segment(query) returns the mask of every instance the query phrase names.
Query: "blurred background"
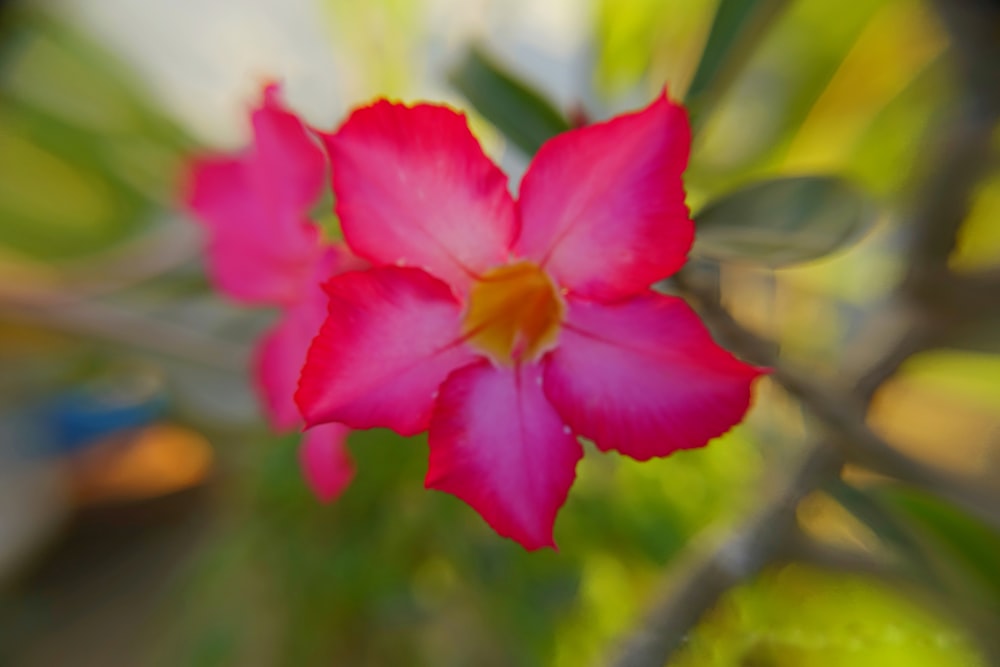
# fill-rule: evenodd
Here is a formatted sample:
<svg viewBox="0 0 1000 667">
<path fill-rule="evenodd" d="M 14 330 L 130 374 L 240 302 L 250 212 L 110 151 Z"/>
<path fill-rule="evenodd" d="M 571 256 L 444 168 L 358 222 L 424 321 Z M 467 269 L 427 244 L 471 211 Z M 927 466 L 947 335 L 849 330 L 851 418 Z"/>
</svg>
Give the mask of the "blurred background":
<svg viewBox="0 0 1000 667">
<path fill-rule="evenodd" d="M 247 113 L 265 79 L 281 80 L 288 103 L 317 128 L 333 128 L 349 109 L 379 96 L 444 101 L 467 111 L 488 152 L 518 181 L 536 138 L 496 103 L 496 80 L 536 90 L 551 104 L 556 124 L 601 119 L 645 104 L 665 86 L 680 99 L 690 92 L 697 134 L 686 182 L 693 211 L 746 183 L 781 176 L 827 174 L 851 178 L 852 198 L 825 191 L 837 238 L 820 229 L 818 247 L 778 261 L 752 261 L 767 239 L 732 236 L 715 249 L 726 303 L 744 325 L 779 342 L 782 357 L 819 375 L 833 373 L 858 323 L 879 310 L 901 273 L 897 230 L 920 147 L 956 101 L 947 34 L 922 0 L 816 0 L 776 3 L 735 69 L 707 83 L 703 71 L 717 5 L 714 0 L 370 0 L 67 0 L 0 2 L 0 664 L 18 667 L 170 665 L 555 666 L 598 665 L 647 608 L 656 582 L 696 545 L 736 527 L 775 487 L 812 427 L 799 406 L 770 384 L 762 384 L 748 422 L 704 449 L 641 464 L 613 455 L 587 455 L 555 528 L 560 550 L 529 553 L 494 534 L 473 511 L 450 496 L 423 490 L 427 443 L 377 431 L 351 435 L 358 476 L 338 502 L 323 506 L 309 494 L 298 471 L 297 436 L 275 437 L 266 427 L 248 374 L 250 350 L 275 313 L 240 308 L 214 293 L 204 274 L 199 231 L 177 206 L 183 166 L 194 153 L 239 149 L 248 139 Z M 726 595 L 692 634 L 670 665 L 971 667 L 988 664 L 957 605 L 1000 611 L 1000 535 L 932 496 L 856 473 L 848 478 L 855 502 L 820 494 L 801 505 L 798 519 L 811 535 L 863 553 L 879 553 L 889 541 L 948 570 L 950 605 L 894 580 L 800 564 L 775 566 Z M 870 422 L 885 437 L 925 462 L 995 489 L 1000 478 L 1000 327 L 994 322 L 913 359 L 878 394 Z M 995 172 L 980 187 L 949 264 L 958 272 L 994 267 L 1000 258 L 1000 181 Z M 750 217 L 759 201 L 737 200 L 737 211 Z M 781 218 L 781 200 L 753 215 Z"/>
</svg>

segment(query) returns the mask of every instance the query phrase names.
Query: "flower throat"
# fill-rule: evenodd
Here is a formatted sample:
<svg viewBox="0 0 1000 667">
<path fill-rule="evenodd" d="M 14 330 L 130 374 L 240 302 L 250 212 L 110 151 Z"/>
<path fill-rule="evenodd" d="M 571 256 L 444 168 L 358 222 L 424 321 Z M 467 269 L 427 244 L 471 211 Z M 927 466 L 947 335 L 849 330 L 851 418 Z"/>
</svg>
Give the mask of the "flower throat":
<svg viewBox="0 0 1000 667">
<path fill-rule="evenodd" d="M 565 312 L 565 306 L 549 276 L 535 264 L 525 261 L 499 267 L 488 271 L 479 278 L 471 290 L 468 309 L 463 324 L 463 332 L 469 341 L 502 363 L 509 363 L 521 359 L 534 360 L 556 341 Z"/>
</svg>

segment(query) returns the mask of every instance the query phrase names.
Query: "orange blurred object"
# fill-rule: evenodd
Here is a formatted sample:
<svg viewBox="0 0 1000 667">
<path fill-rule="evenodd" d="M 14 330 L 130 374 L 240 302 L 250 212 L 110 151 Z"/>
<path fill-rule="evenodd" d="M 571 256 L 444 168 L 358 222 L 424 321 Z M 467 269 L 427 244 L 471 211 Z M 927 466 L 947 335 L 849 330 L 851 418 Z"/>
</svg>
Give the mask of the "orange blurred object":
<svg viewBox="0 0 1000 667">
<path fill-rule="evenodd" d="M 79 506 L 86 506 L 145 500 L 162 496 L 199 486 L 207 480 L 213 469 L 213 452 L 205 436 L 186 428 L 168 424 L 156 424 L 128 434 L 86 452 L 74 462 L 74 496 Z"/>
</svg>

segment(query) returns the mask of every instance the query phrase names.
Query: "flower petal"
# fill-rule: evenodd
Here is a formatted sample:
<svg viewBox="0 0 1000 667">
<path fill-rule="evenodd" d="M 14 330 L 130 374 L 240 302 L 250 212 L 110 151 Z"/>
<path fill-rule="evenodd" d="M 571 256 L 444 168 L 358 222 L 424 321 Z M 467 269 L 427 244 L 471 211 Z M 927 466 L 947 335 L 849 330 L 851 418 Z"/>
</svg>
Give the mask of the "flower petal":
<svg viewBox="0 0 1000 667">
<path fill-rule="evenodd" d="M 751 383 L 765 371 L 741 362 L 716 344 L 698 317 L 682 299 L 650 293 L 610 305 L 571 299 L 558 347 L 545 359 L 544 391 L 559 413 L 577 433 L 594 441 L 601 450 L 616 450 L 638 460 L 667 455 L 679 449 L 700 447 L 741 421 L 751 401 Z"/>
<path fill-rule="evenodd" d="M 235 299 L 250 303 L 284 304 L 296 300 L 299 289 L 308 278 L 320 251 L 318 230 L 307 218 L 307 213 L 321 192 L 325 168 L 323 152 L 310 138 L 300 119 L 280 106 L 277 89 L 272 86 L 265 90 L 263 105 L 253 113 L 254 145 L 238 157 L 210 157 L 195 160 L 190 167 L 185 202 L 208 231 L 209 273 L 218 288 Z"/>
<path fill-rule="evenodd" d="M 346 273 L 330 280 L 326 287 L 329 298 L 329 315 L 309 350 L 300 380 L 296 400 L 309 425 L 337 420 L 354 428 L 389 427 L 404 435 L 411 435 L 427 429 L 439 385 L 451 371 L 472 361 L 476 357 L 460 340 L 461 307 L 447 285 L 419 269 L 395 267 L 381 267 L 367 271 Z"/>
<path fill-rule="evenodd" d="M 258 346 L 256 358 L 256 380 L 272 427 L 278 431 L 286 431 L 294 428 L 301 423 L 301 417 L 294 400 L 299 375 L 309 343 L 318 331 L 323 319 L 323 309 L 316 318 L 311 308 L 303 307 L 289 310 L 274 329 L 267 333 Z"/>
<path fill-rule="evenodd" d="M 320 501 L 329 502 L 338 497 L 350 482 L 354 474 L 354 466 L 346 451 L 345 445 L 350 429 L 340 424 L 332 423 L 315 427 L 305 433 L 299 451 L 299 458 L 304 477 L 309 487 Z"/>
<path fill-rule="evenodd" d="M 254 159 L 249 163 L 255 188 L 261 195 L 262 203 L 268 206 L 272 215 L 278 217 L 293 212 L 306 212 L 312 207 L 323 188 L 326 171 L 326 161 L 321 146 L 309 133 L 302 121 L 294 114 L 284 108 L 281 101 L 279 88 L 273 84 L 265 87 L 263 106 L 252 114 L 252 122 L 254 133 Z"/>
<path fill-rule="evenodd" d="M 598 300 L 612 300 L 638 293 L 657 280 L 667 277 L 682 266 L 693 239 L 693 226 L 687 209 L 681 176 L 687 164 L 691 134 L 684 109 L 663 96 L 646 109 L 559 135 L 542 146 L 523 178 L 520 194 L 521 233 L 515 245 L 516 253 L 541 264 L 560 284 L 576 294 Z"/>
<path fill-rule="evenodd" d="M 515 540 L 527 549 L 554 546 L 553 528 L 557 512 L 564 502 L 575 477 L 575 467 L 582 455 L 582 448 L 543 395 L 541 385 L 541 368 L 535 365 L 512 368 L 498 368 L 485 361 L 454 371 L 442 386 L 440 398 L 430 426 L 430 463 L 425 486 L 454 494 L 472 507 L 501 535 Z"/>
<path fill-rule="evenodd" d="M 302 288 L 301 300 L 287 308 L 277 326 L 266 335 L 257 348 L 256 369 L 256 380 L 273 427 L 280 431 L 289 430 L 301 424 L 302 418 L 293 398 L 310 343 L 317 334 L 326 316 L 328 298 L 320 284 L 329 277 L 349 268 L 360 266 L 361 262 L 349 254 L 343 246 L 327 246 L 322 257 L 315 265 L 311 282 Z"/>
<path fill-rule="evenodd" d="M 256 369 L 256 378 L 272 427 L 279 431 L 287 431 L 301 424 L 302 420 L 299 410 L 294 401 L 294 395 L 298 385 L 299 376 L 311 341 L 318 333 L 326 315 L 326 296 L 318 285 L 309 289 L 310 297 L 286 311 L 277 326 L 267 333 L 257 348 Z"/>
<path fill-rule="evenodd" d="M 463 292 L 473 276 L 504 260 L 516 229 L 515 211 L 504 174 L 487 158 L 468 128 L 465 117 L 448 108 L 424 104 L 408 107 L 381 100 L 370 106 L 356 110 L 335 134 L 324 137 L 333 165 L 333 186 L 345 239 L 354 252 L 376 264 L 403 264 L 421 267 Z"/>
</svg>

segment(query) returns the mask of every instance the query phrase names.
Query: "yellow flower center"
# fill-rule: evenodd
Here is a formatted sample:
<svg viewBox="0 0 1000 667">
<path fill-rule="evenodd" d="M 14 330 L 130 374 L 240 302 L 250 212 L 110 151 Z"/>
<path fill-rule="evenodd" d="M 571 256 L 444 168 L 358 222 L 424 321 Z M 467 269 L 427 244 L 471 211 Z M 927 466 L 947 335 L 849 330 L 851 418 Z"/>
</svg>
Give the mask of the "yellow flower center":
<svg viewBox="0 0 1000 667">
<path fill-rule="evenodd" d="M 471 342 L 501 362 L 510 362 L 517 359 L 533 360 L 555 343 L 565 312 L 565 306 L 554 284 L 547 274 L 531 262 L 524 261 L 492 269 L 480 277 L 471 290 L 468 309 L 463 325 L 463 332 Z"/>
</svg>

